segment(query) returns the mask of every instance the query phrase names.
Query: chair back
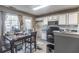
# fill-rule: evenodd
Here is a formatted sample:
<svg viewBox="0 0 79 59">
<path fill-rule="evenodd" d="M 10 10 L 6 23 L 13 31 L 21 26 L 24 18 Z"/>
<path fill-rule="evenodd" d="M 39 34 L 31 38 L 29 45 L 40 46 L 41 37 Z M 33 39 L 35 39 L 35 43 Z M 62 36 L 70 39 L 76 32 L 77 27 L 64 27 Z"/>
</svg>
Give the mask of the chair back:
<svg viewBox="0 0 79 59">
<path fill-rule="evenodd" d="M 37 32 L 32 32 L 31 34 L 33 41 L 36 41 L 36 38 Z"/>
</svg>

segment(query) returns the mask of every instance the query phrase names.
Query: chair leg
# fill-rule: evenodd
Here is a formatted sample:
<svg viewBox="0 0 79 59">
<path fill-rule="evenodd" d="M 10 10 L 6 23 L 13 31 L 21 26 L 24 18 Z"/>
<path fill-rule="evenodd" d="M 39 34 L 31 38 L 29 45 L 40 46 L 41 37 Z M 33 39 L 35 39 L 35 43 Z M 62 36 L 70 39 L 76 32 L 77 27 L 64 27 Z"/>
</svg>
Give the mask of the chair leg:
<svg viewBox="0 0 79 59">
<path fill-rule="evenodd" d="M 25 43 L 25 54 L 26 52 L 26 41 Z"/>
<path fill-rule="evenodd" d="M 10 46 L 11 52 L 12 53 L 14 53 L 14 41 L 12 41 L 10 42 L 11 48 Z"/>
<path fill-rule="evenodd" d="M 34 47 L 36 52 L 36 42 L 34 42 Z"/>
<path fill-rule="evenodd" d="M 17 48 L 16 46 L 15 51 L 17 54 Z"/>
<path fill-rule="evenodd" d="M 30 53 L 32 53 L 32 43 L 30 43 Z"/>
</svg>

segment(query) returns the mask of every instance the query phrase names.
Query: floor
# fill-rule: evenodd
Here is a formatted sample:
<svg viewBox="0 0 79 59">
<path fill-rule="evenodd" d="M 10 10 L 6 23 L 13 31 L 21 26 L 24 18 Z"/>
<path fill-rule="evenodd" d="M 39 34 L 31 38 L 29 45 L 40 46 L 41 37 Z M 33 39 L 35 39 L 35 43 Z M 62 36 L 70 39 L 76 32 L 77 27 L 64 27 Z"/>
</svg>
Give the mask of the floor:
<svg viewBox="0 0 79 59">
<path fill-rule="evenodd" d="M 46 48 L 47 42 L 43 40 L 39 39 L 38 41 L 37 39 L 37 50 L 35 50 L 37 51 L 33 50 L 33 53 L 46 53 Z M 25 53 L 25 48 L 23 47 L 26 45 L 23 45 L 22 49 L 17 52 L 20 53 Z M 29 49 L 26 50 L 27 52 L 26 53 L 29 53 Z M 10 51 L 8 51 L 5 53 L 10 53 Z"/>
<path fill-rule="evenodd" d="M 46 53 L 46 48 L 47 42 L 43 40 L 38 40 L 37 42 L 37 46 L 42 49 L 39 50 L 38 48 L 37 51 L 34 53 Z"/>
<path fill-rule="evenodd" d="M 46 48 L 47 42 L 43 40 L 37 40 L 37 50 L 36 51 L 34 50 L 31 52 L 36 53 L 46 53 Z M 23 50 L 18 51 L 18 53 L 23 53 L 24 52 L 24 48 Z M 27 48 L 26 53 L 29 53 L 29 49 L 28 50 Z"/>
</svg>

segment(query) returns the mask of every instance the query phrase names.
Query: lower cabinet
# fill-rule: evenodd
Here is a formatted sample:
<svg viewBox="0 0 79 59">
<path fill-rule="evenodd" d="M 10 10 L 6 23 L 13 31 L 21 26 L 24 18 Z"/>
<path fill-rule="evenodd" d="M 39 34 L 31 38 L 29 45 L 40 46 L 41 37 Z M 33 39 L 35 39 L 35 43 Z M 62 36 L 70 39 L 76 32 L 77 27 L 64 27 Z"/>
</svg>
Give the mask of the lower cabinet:
<svg viewBox="0 0 79 59">
<path fill-rule="evenodd" d="M 55 36 L 55 51 L 53 52 L 58 53 L 79 53 L 79 39 L 77 38 L 70 37 L 64 36 Z"/>
</svg>

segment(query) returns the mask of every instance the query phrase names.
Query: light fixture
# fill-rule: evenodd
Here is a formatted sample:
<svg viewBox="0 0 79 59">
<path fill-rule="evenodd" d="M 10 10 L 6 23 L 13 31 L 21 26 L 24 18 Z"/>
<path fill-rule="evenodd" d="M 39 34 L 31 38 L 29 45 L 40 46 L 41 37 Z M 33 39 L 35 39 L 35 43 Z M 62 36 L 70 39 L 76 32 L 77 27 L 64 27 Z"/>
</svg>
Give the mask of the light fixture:
<svg viewBox="0 0 79 59">
<path fill-rule="evenodd" d="M 48 5 L 43 5 L 33 8 L 33 10 L 38 10 L 45 7 L 50 6 Z"/>
</svg>

